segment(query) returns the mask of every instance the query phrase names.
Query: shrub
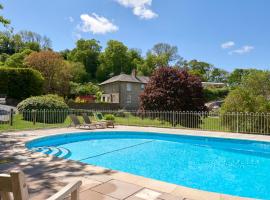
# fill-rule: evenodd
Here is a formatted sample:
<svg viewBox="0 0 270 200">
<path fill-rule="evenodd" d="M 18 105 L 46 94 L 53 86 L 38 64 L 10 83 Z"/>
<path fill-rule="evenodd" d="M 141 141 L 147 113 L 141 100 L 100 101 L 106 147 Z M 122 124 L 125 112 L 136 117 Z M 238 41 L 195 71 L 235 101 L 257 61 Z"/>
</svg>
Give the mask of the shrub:
<svg viewBox="0 0 270 200">
<path fill-rule="evenodd" d="M 204 94 L 204 97 L 208 103 L 210 101 L 220 100 L 224 99 L 228 94 L 229 93 L 229 89 L 227 88 L 208 88 L 203 90 Z"/>
<path fill-rule="evenodd" d="M 144 92 L 141 96 L 141 110 L 166 111 L 204 111 L 207 109 L 204 105 L 203 89 L 201 81 L 198 77 L 190 74 L 187 71 L 169 67 L 161 67 L 154 72 L 145 88 Z M 182 125 L 188 127 L 197 127 L 201 122 L 201 117 L 196 115 L 194 122 L 189 124 L 189 120 L 183 118 L 178 122 Z"/>
<path fill-rule="evenodd" d="M 107 114 L 104 116 L 105 120 L 108 120 L 115 121 L 115 116 L 112 114 Z"/>
<path fill-rule="evenodd" d="M 4 68 L 0 68 L 0 94 L 6 94 L 8 98 L 12 98 L 20 100 L 33 96 L 41 95 L 42 93 L 43 84 L 44 80 L 41 74 L 37 71 L 32 69 L 20 68 L 12 68 L 2 67 Z"/>
<path fill-rule="evenodd" d="M 223 124 L 227 126 L 231 131 L 244 130 L 247 132 L 258 132 L 256 133 L 264 132 L 268 132 L 267 128 L 270 126 L 269 115 L 257 114 L 251 114 L 254 113 L 270 113 L 270 104 L 269 100 L 270 94 L 270 72 L 254 71 L 245 77 L 239 86 L 238 86 L 232 91 L 229 94 L 221 108 L 222 120 Z M 231 115 L 232 112 L 245 113 L 252 113 L 248 115 L 243 114 Z M 268 123 L 267 127 L 265 123 Z"/>
<path fill-rule="evenodd" d="M 19 103 L 17 107 L 20 112 L 23 116 L 23 120 L 31 121 L 35 120 L 36 122 L 49 123 L 62 123 L 64 122 L 66 118 L 68 113 L 67 111 L 68 107 L 63 98 L 56 95 L 54 95 L 48 94 L 50 95 L 45 95 L 41 96 L 31 97 Z"/>
</svg>

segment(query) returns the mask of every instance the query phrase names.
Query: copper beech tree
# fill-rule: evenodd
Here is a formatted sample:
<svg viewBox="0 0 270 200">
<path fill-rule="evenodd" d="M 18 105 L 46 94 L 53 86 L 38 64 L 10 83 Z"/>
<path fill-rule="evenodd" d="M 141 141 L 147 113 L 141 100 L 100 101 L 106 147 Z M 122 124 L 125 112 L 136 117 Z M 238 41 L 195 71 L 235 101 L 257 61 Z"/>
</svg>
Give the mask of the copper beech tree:
<svg viewBox="0 0 270 200">
<path fill-rule="evenodd" d="M 144 90 L 140 97 L 141 103 L 140 109 L 142 112 L 146 111 L 206 111 L 204 96 L 203 98 L 203 89 L 202 84 L 200 78 L 194 75 L 189 74 L 186 70 L 182 70 L 177 68 L 167 67 L 162 67 L 155 70 Z M 165 116 L 159 115 L 160 119 L 169 121 L 173 123 L 173 125 L 179 124 L 183 126 L 192 127 L 190 126 L 198 127 L 201 121 L 201 115 L 196 114 L 192 114 L 193 121 L 187 120 L 186 115 L 181 115 L 176 112 L 174 113 L 173 122 L 171 117 L 167 120 Z"/>
</svg>

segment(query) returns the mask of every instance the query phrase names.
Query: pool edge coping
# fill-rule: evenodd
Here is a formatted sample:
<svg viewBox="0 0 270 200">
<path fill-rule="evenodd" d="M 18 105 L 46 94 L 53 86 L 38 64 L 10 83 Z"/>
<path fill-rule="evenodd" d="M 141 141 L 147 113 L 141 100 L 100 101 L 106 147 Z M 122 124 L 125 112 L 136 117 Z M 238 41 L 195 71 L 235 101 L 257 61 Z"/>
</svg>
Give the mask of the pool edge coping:
<svg viewBox="0 0 270 200">
<path fill-rule="evenodd" d="M 186 198 L 205 200 L 211 199 L 216 200 L 237 200 L 252 199 L 250 198 L 241 197 L 212 192 L 190 188 L 179 185 L 157 180 L 124 172 L 115 170 L 112 171 L 116 172 L 110 176 L 114 179 L 123 181 L 138 185 L 154 190 L 168 193 L 179 197 L 183 197 L 185 195 Z M 158 132 L 164 134 L 168 134 L 185 135 L 194 136 L 209 137 L 225 139 L 251 140 L 254 141 L 270 142 L 270 137 L 265 135 L 242 134 L 234 133 L 220 132 L 202 131 L 182 129 L 168 129 L 164 128 L 142 127 L 132 127 L 138 130 L 127 130 L 132 126 L 118 126 L 114 129 L 87 130 L 80 130 L 71 128 L 67 128 L 60 132 L 59 131 L 61 128 L 51 129 L 54 130 L 58 130 L 57 134 L 56 132 L 43 135 L 34 135 L 22 140 L 23 143 L 26 150 L 29 151 L 29 150 L 26 146 L 27 142 L 40 138 L 49 136 L 56 135 L 72 133 L 76 134 L 77 133 L 89 132 L 110 131 L 144 131 L 154 133 Z M 105 170 L 108 169 L 103 167 L 87 164 L 90 167 L 92 167 L 96 170 Z M 16 133 L 29 132 L 42 132 L 42 130 L 34 130 L 32 131 L 12 132 L 12 134 Z M 73 162 L 82 163 L 77 161 L 71 160 Z M 47 132 L 51 130 L 46 129 Z M 181 133 L 175 133 L 177 132 L 181 131 Z M 145 130 L 147 129 L 153 129 L 151 130 Z M 190 133 L 195 132 L 197 133 Z"/>
</svg>

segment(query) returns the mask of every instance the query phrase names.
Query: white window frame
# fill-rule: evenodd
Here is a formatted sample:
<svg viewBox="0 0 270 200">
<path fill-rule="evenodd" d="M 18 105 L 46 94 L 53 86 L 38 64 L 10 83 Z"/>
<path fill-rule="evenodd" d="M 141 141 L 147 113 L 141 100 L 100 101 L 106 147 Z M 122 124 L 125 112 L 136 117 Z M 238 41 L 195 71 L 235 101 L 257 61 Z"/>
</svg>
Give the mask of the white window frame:
<svg viewBox="0 0 270 200">
<path fill-rule="evenodd" d="M 127 83 L 126 88 L 128 92 L 132 91 L 132 84 L 131 83 Z"/>
<path fill-rule="evenodd" d="M 141 84 L 141 89 L 144 90 L 145 88 L 145 84 Z"/>
</svg>

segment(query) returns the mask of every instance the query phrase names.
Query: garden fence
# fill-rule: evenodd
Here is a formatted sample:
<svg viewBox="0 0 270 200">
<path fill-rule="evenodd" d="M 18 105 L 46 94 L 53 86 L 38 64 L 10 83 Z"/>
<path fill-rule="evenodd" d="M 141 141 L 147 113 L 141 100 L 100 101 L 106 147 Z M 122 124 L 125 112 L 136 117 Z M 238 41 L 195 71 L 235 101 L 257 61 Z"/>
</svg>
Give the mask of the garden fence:
<svg viewBox="0 0 270 200">
<path fill-rule="evenodd" d="M 172 128 L 191 129 L 213 131 L 233 132 L 240 133 L 270 134 L 270 113 L 231 113 L 209 112 L 194 112 L 160 111 L 144 111 L 146 112 L 136 111 L 110 110 L 71 110 L 25 110 L 20 112 L 8 111 L 0 111 L 0 131 L 31 129 L 43 128 L 66 127 L 71 126 L 71 121 L 68 115 L 73 114 L 77 115 L 81 121 L 82 119 L 80 116 L 84 113 L 88 114 L 92 121 L 96 121 L 93 113 L 102 113 L 105 118 L 112 118 L 112 114 L 116 125 L 135 126 L 146 126 L 155 127 Z"/>
</svg>

